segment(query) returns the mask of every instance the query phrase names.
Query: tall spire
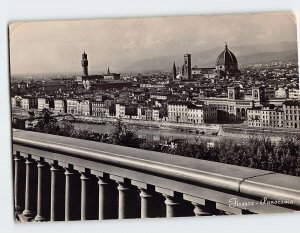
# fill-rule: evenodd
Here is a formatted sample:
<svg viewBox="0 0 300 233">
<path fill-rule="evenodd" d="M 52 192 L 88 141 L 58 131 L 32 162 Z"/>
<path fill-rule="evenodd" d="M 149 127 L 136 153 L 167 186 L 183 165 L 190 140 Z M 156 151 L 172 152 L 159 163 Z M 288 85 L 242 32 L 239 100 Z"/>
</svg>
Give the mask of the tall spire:
<svg viewBox="0 0 300 233">
<path fill-rule="evenodd" d="M 107 73 L 108 74 L 110 74 L 110 70 L 108 66 Z"/>
<path fill-rule="evenodd" d="M 226 40 L 225 43 L 225 50 L 228 50 L 228 46 Z"/>
<path fill-rule="evenodd" d="M 173 69 L 173 82 L 176 78 L 177 73 L 176 66 L 175 61 L 174 60 Z"/>
</svg>

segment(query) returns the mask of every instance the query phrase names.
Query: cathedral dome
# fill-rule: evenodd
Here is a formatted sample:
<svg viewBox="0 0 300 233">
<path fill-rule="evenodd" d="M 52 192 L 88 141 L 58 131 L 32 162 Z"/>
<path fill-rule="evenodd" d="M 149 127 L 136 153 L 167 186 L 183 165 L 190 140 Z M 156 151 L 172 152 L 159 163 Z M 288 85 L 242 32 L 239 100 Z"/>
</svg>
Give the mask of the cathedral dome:
<svg viewBox="0 0 300 233">
<path fill-rule="evenodd" d="M 227 44 L 226 43 L 224 51 L 221 52 L 218 57 L 216 62 L 216 66 L 225 66 L 229 68 L 232 68 L 237 69 L 238 66 L 236 57 L 235 56 L 228 48 Z"/>
</svg>

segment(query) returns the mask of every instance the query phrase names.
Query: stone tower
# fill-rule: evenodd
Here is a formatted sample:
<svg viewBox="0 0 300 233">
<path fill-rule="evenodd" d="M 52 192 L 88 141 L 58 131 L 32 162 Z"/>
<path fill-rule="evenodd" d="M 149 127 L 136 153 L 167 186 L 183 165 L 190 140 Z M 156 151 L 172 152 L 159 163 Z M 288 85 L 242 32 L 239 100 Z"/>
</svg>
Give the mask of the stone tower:
<svg viewBox="0 0 300 233">
<path fill-rule="evenodd" d="M 86 55 L 85 50 L 83 54 L 82 53 L 82 58 L 81 62 L 83 69 L 83 76 L 88 76 L 88 64 L 87 53 Z"/>
<path fill-rule="evenodd" d="M 259 87 L 252 87 L 252 98 L 254 101 L 261 102 L 265 101 L 265 88 L 261 86 Z"/>
<path fill-rule="evenodd" d="M 188 54 L 188 53 L 184 55 L 184 59 L 183 72 L 183 79 L 191 79 L 191 54 Z"/>
<path fill-rule="evenodd" d="M 235 100 L 240 98 L 240 87 L 238 86 L 233 86 L 235 87 L 230 87 L 226 88 L 228 89 L 228 99 Z"/>
</svg>

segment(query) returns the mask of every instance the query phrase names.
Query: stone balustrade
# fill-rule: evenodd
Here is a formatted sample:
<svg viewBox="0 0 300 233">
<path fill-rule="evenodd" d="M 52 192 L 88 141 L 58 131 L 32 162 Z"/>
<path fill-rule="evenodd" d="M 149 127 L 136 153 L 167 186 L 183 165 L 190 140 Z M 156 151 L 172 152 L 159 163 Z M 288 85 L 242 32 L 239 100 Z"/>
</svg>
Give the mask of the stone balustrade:
<svg viewBox="0 0 300 233">
<path fill-rule="evenodd" d="M 137 149 L 71 138 L 20 130 L 13 130 L 13 139 L 15 212 L 16 218 L 22 221 L 68 221 L 72 220 L 146 218 L 162 217 L 203 216 L 237 214 L 266 213 L 292 212 L 300 209 L 300 178 L 267 171 L 236 166 Z"/>
</svg>

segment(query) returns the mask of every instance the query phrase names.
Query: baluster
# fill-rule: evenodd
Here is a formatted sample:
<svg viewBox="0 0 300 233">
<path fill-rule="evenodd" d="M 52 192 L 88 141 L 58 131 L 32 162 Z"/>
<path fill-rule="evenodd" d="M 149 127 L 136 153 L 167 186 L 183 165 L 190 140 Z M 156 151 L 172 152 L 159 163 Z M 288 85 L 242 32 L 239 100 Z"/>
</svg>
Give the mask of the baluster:
<svg viewBox="0 0 300 233">
<path fill-rule="evenodd" d="M 87 218 L 87 189 L 88 183 L 90 179 L 89 175 L 82 172 L 81 175 L 81 207 L 81 220 L 86 220 Z"/>
<path fill-rule="evenodd" d="M 113 215 L 114 209 L 113 211 L 114 205 L 114 194 L 112 188 L 112 181 L 109 179 L 107 174 L 103 174 L 103 176 L 98 176 L 99 194 L 99 220 L 107 219 L 115 217 Z"/>
<path fill-rule="evenodd" d="M 162 195 L 165 197 L 166 213 L 166 217 L 177 217 L 181 216 L 181 198 L 180 198 L 176 195 L 172 196 L 165 194 Z"/>
<path fill-rule="evenodd" d="M 36 209 L 36 194 L 35 196 L 36 189 L 35 191 L 36 185 L 36 181 L 35 162 L 32 160 L 31 155 L 28 155 L 25 162 L 26 166 L 26 174 L 25 193 L 25 208 L 22 214 L 23 217 L 24 215 L 24 221 L 30 221 L 34 218 Z"/>
<path fill-rule="evenodd" d="M 135 197 L 134 188 L 130 183 L 128 179 L 127 181 L 125 178 L 124 182 L 122 182 L 118 181 L 119 198 L 118 217 L 120 219 L 133 218 L 137 217 L 137 210 L 136 205 L 137 207 L 137 201 Z"/>
<path fill-rule="evenodd" d="M 211 215 L 218 215 L 218 211 L 216 207 L 216 202 L 208 200 L 205 200 L 205 210 Z"/>
<path fill-rule="evenodd" d="M 80 219 L 80 193 L 79 188 L 80 190 L 80 183 L 79 185 L 77 181 L 79 181 L 78 178 L 77 172 L 74 170 L 72 165 L 67 166 L 69 167 L 64 167 L 65 171 L 65 221 L 76 220 Z"/>
<path fill-rule="evenodd" d="M 43 159 L 41 158 L 38 162 L 37 160 L 38 176 L 37 196 L 37 214 L 34 220 L 39 222 L 48 220 L 46 214 L 47 209 L 46 208 L 47 196 L 46 198 L 47 193 L 46 180 L 46 165 Z"/>
<path fill-rule="evenodd" d="M 24 199 L 23 186 L 23 171 L 22 167 L 23 159 L 20 155 L 20 152 L 16 152 L 14 159 L 14 166 L 15 164 L 14 171 L 14 188 L 15 214 L 19 215 L 20 214 L 21 214 L 24 207 L 24 203 L 22 199 L 23 197 Z"/>
<path fill-rule="evenodd" d="M 98 188 L 97 181 L 94 176 L 92 176 L 89 169 L 85 169 L 85 171 L 81 173 L 81 220 L 93 219 L 97 219 L 98 215 L 98 203 L 99 205 L 98 196 Z"/>
<path fill-rule="evenodd" d="M 81 185 L 79 188 L 81 189 L 80 196 L 80 219 L 83 220 L 88 220 L 97 219 L 98 217 L 98 189 L 97 180 L 95 176 L 91 174 L 91 173 L 90 169 L 87 169 L 79 166 L 75 166 L 75 167 L 79 172 L 80 170 L 81 177 L 80 175 Z"/>
<path fill-rule="evenodd" d="M 152 187 L 145 188 L 139 187 L 140 191 L 141 203 L 141 218 L 151 218 L 155 217 L 155 209 L 156 207 L 154 201 L 154 188 Z"/>
<path fill-rule="evenodd" d="M 71 204 L 72 206 L 71 199 L 71 193 L 73 182 L 72 180 L 74 175 L 74 170 L 70 167 L 65 167 L 65 187 L 65 221 L 67 221 L 72 220 L 71 209 Z"/>
<path fill-rule="evenodd" d="M 59 169 L 57 163 L 57 161 L 55 161 L 55 162 L 51 164 L 51 169 L 50 167 L 51 175 L 51 195 L 50 214 L 50 221 L 55 221 L 59 220 L 58 215 L 59 217 L 59 209 L 58 205 L 62 203 L 58 203 L 59 193 L 63 190 L 59 190 L 58 184 L 58 177 Z"/>
<path fill-rule="evenodd" d="M 131 204 L 127 202 L 129 202 L 130 189 L 129 186 L 121 182 L 116 182 L 118 183 L 119 197 L 118 215 L 119 220 L 120 219 L 124 219 L 129 217 L 129 206 L 127 205 Z"/>
<path fill-rule="evenodd" d="M 195 216 L 209 216 L 212 215 L 208 212 L 207 211 L 205 207 L 205 206 L 195 202 L 192 202 L 192 203 L 194 207 L 194 212 Z"/>
</svg>

